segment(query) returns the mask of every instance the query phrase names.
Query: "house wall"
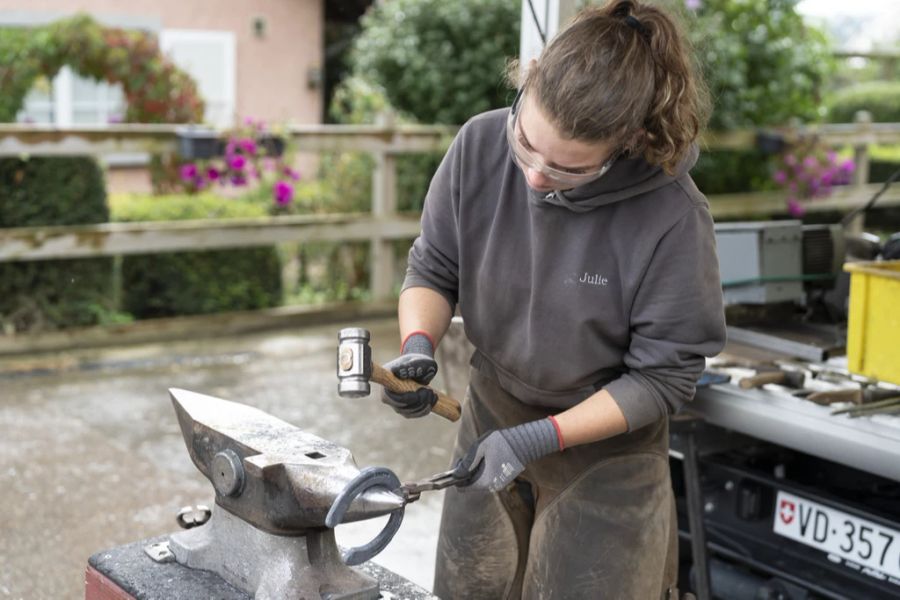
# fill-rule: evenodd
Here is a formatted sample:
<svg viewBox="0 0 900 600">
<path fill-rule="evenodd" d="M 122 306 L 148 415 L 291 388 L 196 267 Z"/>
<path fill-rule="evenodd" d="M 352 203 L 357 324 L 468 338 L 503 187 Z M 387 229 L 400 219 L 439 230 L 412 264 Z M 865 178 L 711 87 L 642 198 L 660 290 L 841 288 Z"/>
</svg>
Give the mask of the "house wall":
<svg viewBox="0 0 900 600">
<path fill-rule="evenodd" d="M 86 12 L 108 23 L 134 24 L 152 29 L 179 29 L 225 31 L 233 32 L 236 40 L 236 118 L 261 118 L 270 123 L 320 123 L 322 112 L 322 86 L 310 86 L 309 79 L 310 73 L 323 68 L 323 33 L 324 15 L 323 0 L 154 0 L 150 3 L 116 0 L 0 0 L 0 20 L 37 23 L 79 12 Z M 255 32 L 254 21 L 257 16 L 265 20 L 265 34 L 259 37 Z"/>
</svg>

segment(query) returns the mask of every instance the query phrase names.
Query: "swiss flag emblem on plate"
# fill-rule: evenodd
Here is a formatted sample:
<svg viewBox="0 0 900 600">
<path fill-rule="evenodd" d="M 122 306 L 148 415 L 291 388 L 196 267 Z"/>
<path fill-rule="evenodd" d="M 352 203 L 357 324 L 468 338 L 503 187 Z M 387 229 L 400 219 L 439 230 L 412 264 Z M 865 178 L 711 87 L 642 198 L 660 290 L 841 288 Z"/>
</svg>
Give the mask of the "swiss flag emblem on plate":
<svg viewBox="0 0 900 600">
<path fill-rule="evenodd" d="M 795 518 L 796 506 L 794 502 L 782 498 L 779 509 L 779 515 L 782 521 L 786 524 L 790 524 Z"/>
</svg>

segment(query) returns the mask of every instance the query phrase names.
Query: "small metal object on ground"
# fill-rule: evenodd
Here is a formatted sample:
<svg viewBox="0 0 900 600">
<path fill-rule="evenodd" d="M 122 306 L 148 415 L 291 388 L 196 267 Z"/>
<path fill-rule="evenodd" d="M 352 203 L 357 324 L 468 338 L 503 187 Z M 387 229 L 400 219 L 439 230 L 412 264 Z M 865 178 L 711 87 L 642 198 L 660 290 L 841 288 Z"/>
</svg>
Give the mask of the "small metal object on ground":
<svg viewBox="0 0 900 600">
<path fill-rule="evenodd" d="M 211 509 L 204 505 L 198 505 L 196 506 L 185 506 L 179 511 L 176 517 L 176 521 L 181 528 L 188 529 L 205 524 L 211 518 Z"/>
</svg>

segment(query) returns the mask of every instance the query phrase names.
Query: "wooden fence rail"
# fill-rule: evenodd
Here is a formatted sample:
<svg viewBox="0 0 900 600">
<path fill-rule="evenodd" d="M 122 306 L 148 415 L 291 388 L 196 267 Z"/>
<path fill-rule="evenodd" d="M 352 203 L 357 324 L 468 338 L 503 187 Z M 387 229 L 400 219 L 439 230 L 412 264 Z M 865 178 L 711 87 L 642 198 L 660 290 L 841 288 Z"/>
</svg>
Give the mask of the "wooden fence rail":
<svg viewBox="0 0 900 600">
<path fill-rule="evenodd" d="M 133 223 L 0 229 L 0 262 L 27 261 L 266 245 L 279 242 L 346 241 L 370 240 L 372 250 L 370 287 L 374 300 L 384 300 L 392 293 L 395 261 L 393 241 L 413 238 L 419 230 L 416 216 L 397 214 L 396 154 L 446 150 L 457 128 L 438 126 L 408 126 L 386 122 L 370 126 L 297 126 L 287 130 L 298 152 L 365 151 L 375 155 L 372 213 L 364 215 L 291 216 L 233 220 Z M 0 124 L 0 156 L 56 155 L 166 152 L 176 150 L 179 125 L 122 125 L 98 128 L 58 128 L 28 124 Z M 813 135 L 829 145 L 853 147 L 857 166 L 854 184 L 837 190 L 831 197 L 810 204 L 810 210 L 849 210 L 866 202 L 879 186 L 868 185 L 870 145 L 875 144 L 900 144 L 900 123 L 871 123 L 862 112 L 855 123 L 786 128 L 778 131 L 788 142 Z M 758 218 L 784 211 L 784 196 L 779 193 L 768 192 L 709 196 L 713 213 L 716 218 Z M 708 149 L 750 149 L 756 144 L 756 130 L 706 134 L 701 144 Z M 882 197 L 879 206 L 900 206 L 900 190 L 893 189 Z"/>
</svg>

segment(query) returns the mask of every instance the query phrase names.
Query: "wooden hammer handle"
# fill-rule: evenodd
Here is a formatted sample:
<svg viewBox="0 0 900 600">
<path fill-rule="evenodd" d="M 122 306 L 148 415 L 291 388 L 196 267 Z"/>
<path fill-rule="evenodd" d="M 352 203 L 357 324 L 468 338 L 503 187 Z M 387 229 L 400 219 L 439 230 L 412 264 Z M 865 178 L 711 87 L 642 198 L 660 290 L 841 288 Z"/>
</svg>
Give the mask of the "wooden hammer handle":
<svg viewBox="0 0 900 600">
<path fill-rule="evenodd" d="M 398 393 L 415 391 L 423 387 L 428 387 L 411 380 L 398 378 L 392 372 L 373 362 L 371 380 L 383 386 L 389 390 Z M 432 409 L 433 412 L 453 422 L 457 421 L 461 414 L 461 406 L 455 399 L 437 390 L 431 389 L 437 394 L 437 400 Z"/>
<path fill-rule="evenodd" d="M 739 381 L 739 387 L 743 389 L 750 389 L 760 387 L 763 385 L 773 383 L 782 383 L 786 378 L 786 373 L 779 371 L 773 371 L 769 372 L 764 372 L 744 378 Z"/>
<path fill-rule="evenodd" d="M 815 392 L 806 397 L 807 400 L 820 404 L 826 405 L 838 402 L 850 402 L 856 405 L 861 405 L 863 401 L 863 394 L 861 389 L 841 389 L 839 390 L 830 390 Z"/>
</svg>

